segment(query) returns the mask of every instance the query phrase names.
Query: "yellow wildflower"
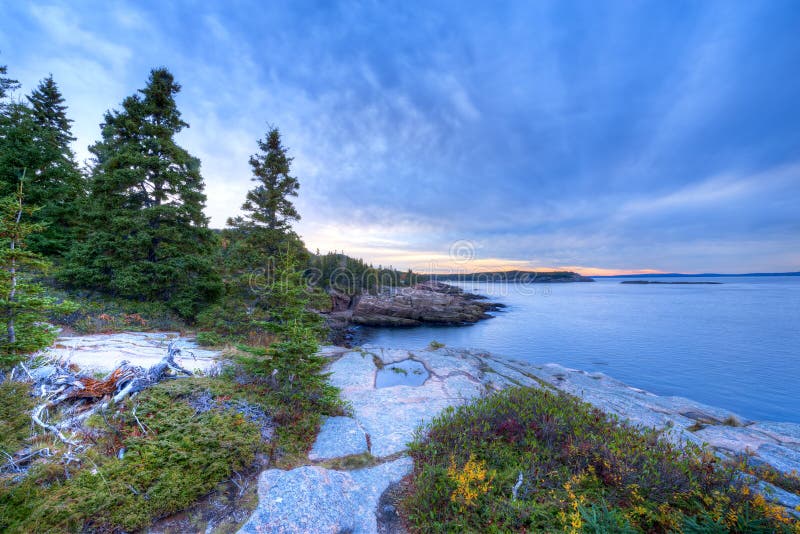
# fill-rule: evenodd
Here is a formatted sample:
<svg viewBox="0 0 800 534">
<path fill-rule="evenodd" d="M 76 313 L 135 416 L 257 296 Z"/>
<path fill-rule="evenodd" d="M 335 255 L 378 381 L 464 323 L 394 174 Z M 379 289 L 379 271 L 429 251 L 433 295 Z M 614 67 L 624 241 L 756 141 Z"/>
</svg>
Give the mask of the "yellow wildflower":
<svg viewBox="0 0 800 534">
<path fill-rule="evenodd" d="M 457 468 L 454 457 L 451 456 L 451 462 L 447 472 L 448 476 L 456 483 L 456 488 L 451 495 L 451 501 L 459 504 L 459 507 L 463 510 L 467 507 L 473 506 L 480 495 L 488 492 L 494 475 L 487 472 L 485 461 L 476 461 L 472 453 L 462 469 Z"/>
</svg>

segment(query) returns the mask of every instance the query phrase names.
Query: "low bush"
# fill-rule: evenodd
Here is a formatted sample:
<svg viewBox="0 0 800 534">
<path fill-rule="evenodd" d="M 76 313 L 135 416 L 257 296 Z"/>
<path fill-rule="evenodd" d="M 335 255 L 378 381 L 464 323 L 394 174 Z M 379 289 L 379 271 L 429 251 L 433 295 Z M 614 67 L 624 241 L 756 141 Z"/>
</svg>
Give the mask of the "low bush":
<svg viewBox="0 0 800 534">
<path fill-rule="evenodd" d="M 196 338 L 197 343 L 202 346 L 211 347 L 219 346 L 224 344 L 225 340 L 222 336 L 214 332 L 198 332 Z"/>
<path fill-rule="evenodd" d="M 85 439 L 95 444 L 80 459 L 80 464 L 51 461 L 37 463 L 21 481 L 6 480 L 0 487 L 0 532 L 16 532 L 129 531 L 143 528 L 156 518 L 182 510 L 239 470 L 253 464 L 256 453 L 268 445 L 262 442 L 259 426 L 222 402 L 212 403 L 204 407 L 192 402 L 202 395 L 219 400 L 231 398 L 235 391 L 232 385 L 223 380 L 189 378 L 160 384 L 141 393 L 127 405 L 92 418 Z M 135 406 L 137 418 L 132 412 Z"/>
<path fill-rule="evenodd" d="M 35 403 L 29 392 L 29 385 L 8 380 L 0 384 L 0 450 L 11 455 L 23 446 L 25 440 L 29 437 L 32 423 L 30 413 Z"/>
<path fill-rule="evenodd" d="M 316 435 L 323 416 L 344 415 L 346 407 L 339 397 L 339 390 L 327 382 L 327 375 L 320 373 L 326 361 L 317 355 L 295 358 L 283 351 L 254 347 L 240 346 L 237 358 L 246 379 L 236 378 L 242 391 L 247 392 L 248 398 L 254 398 L 269 407 L 270 412 L 278 425 L 272 459 L 281 467 L 293 466 L 296 462 L 304 460 L 305 454 Z"/>
<path fill-rule="evenodd" d="M 416 463 L 410 490 L 402 505 L 413 529 L 419 532 L 756 532 L 798 532 L 796 523 L 780 509 L 751 494 L 732 466 L 721 465 L 717 457 L 702 448 L 676 446 L 655 431 L 633 428 L 566 394 L 518 387 L 456 409 L 449 409 L 431 423 L 424 434 L 420 432 L 410 451 Z"/>
<path fill-rule="evenodd" d="M 67 298 L 78 304 L 77 310 L 66 313 L 50 313 L 49 320 L 53 323 L 70 329 L 80 334 L 109 333 L 123 331 L 183 331 L 187 329 L 187 322 L 181 318 L 163 302 L 144 302 L 110 297 L 106 295 L 75 291 L 67 291 L 50 288 L 48 292 L 60 298 Z"/>
</svg>

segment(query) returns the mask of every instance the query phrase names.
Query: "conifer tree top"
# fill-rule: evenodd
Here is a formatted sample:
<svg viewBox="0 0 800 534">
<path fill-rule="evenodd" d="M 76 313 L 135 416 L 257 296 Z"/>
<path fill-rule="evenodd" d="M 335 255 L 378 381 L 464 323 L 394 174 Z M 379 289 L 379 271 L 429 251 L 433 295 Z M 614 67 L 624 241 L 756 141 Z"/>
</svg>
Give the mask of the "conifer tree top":
<svg viewBox="0 0 800 534">
<path fill-rule="evenodd" d="M 258 144 L 260 152 L 251 156 L 249 162 L 252 168 L 253 175 L 252 179 L 257 185 L 249 191 L 242 207 L 245 216 L 228 220 L 230 225 L 237 228 L 263 228 L 273 231 L 289 231 L 291 222 L 301 219 L 290 198 L 298 196 L 299 184 L 298 179 L 289 175 L 292 158 L 287 155 L 287 149 L 283 146 L 279 130 L 272 127 L 268 132 L 265 140 L 259 139 Z"/>
<path fill-rule="evenodd" d="M 5 98 L 12 91 L 20 87 L 18 81 L 10 78 L 6 78 L 7 72 L 7 65 L 0 65 L 0 99 Z"/>
<path fill-rule="evenodd" d="M 37 124 L 56 133 L 56 140 L 59 145 L 65 145 L 75 140 L 71 132 L 71 126 L 72 120 L 67 117 L 65 101 L 51 75 L 41 81 L 38 86 L 27 98 L 31 105 L 34 118 Z"/>
</svg>

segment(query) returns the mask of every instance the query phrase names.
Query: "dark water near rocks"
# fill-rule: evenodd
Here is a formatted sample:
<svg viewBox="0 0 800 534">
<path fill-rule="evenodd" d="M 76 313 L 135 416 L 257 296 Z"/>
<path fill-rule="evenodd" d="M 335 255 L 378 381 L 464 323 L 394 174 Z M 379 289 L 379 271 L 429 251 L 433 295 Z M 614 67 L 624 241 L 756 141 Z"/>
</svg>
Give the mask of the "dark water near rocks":
<svg viewBox="0 0 800 534">
<path fill-rule="evenodd" d="M 692 281 L 719 281 L 722 285 L 638 285 L 620 284 L 621 279 L 598 279 L 596 283 L 542 284 L 462 283 L 463 289 L 490 296 L 509 307 L 495 314 L 495 318 L 466 327 L 422 327 L 406 329 L 362 328 L 363 342 L 386 347 L 425 348 L 433 339 L 449 346 L 482 349 L 510 358 L 537 363 L 555 362 L 573 368 L 600 372 L 660 395 L 678 395 L 731 410 L 751 419 L 800 422 L 800 277 L 727 277 L 684 279 Z"/>
</svg>

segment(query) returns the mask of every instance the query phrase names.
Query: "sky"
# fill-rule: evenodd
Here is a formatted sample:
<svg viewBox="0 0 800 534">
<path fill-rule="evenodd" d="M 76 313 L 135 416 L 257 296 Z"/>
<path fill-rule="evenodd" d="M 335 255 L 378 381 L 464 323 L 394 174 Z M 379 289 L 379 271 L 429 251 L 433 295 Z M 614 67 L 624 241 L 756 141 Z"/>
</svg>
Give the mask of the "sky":
<svg viewBox="0 0 800 534">
<path fill-rule="evenodd" d="M 179 134 L 179 143 L 202 161 L 211 227 L 221 228 L 238 210 L 252 184 L 248 158 L 271 125 L 279 128 L 301 185 L 296 204 L 303 219 L 294 226 L 311 250 L 340 251 L 383 265 L 441 272 L 505 269 L 572 269 L 589 275 L 628 272 L 751 272 L 800 271 L 800 6 L 796 0 L 745 1 L 321 2 L 294 1 L 164 2 L 31 2 L 0 0 L 0 61 L 23 85 L 19 98 L 51 73 L 65 96 L 77 141 L 73 145 L 80 162 L 89 158 L 87 147 L 98 139 L 103 113 L 145 85 L 150 68 L 168 66 L 183 88 L 176 101 L 190 127 Z"/>
</svg>

